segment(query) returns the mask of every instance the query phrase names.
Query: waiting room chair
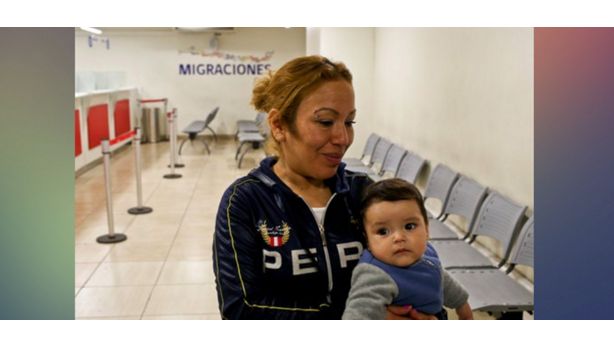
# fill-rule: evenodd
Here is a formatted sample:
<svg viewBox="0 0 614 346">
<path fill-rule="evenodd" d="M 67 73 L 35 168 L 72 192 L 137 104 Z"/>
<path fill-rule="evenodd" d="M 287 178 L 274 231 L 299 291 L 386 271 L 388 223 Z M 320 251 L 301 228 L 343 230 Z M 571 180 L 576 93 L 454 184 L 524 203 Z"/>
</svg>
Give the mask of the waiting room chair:
<svg viewBox="0 0 614 346">
<path fill-rule="evenodd" d="M 346 167 L 358 167 L 367 166 L 363 161 L 366 157 L 370 158 L 373 152 L 378 141 L 380 140 L 380 136 L 374 133 L 371 133 L 368 138 L 364 148 L 363 149 L 362 156 L 359 158 L 344 158 L 343 161 L 346 165 Z"/>
<path fill-rule="evenodd" d="M 196 120 L 191 122 L 187 127 L 181 131 L 189 136 L 184 138 L 180 144 L 178 154 L 181 155 L 182 150 L 183 146 L 188 139 L 192 142 L 197 136 L 200 133 L 207 129 L 209 129 L 213 134 L 216 141 L 216 135 L 209 125 L 214 119 L 219 110 L 219 107 L 216 107 L 208 114 L 205 120 Z M 203 137 L 202 141 L 205 148 L 210 155 L 210 149 L 207 143 Z"/>
<path fill-rule="evenodd" d="M 237 120 L 237 130 L 235 136 L 238 140 L 238 134 L 242 132 L 260 132 L 261 123 L 265 120 L 267 113 L 263 112 L 258 112 L 254 120 Z"/>
<path fill-rule="evenodd" d="M 381 168 L 378 172 L 374 172 L 374 171 L 366 167 L 357 169 L 358 171 L 363 173 L 367 173 L 373 181 L 378 181 L 384 178 L 387 173 L 393 177 L 396 173 L 402 160 L 407 153 L 407 150 L 400 146 L 396 144 L 392 144 L 385 157 L 382 163 Z"/>
<path fill-rule="evenodd" d="M 483 202 L 470 233 L 474 240 L 476 236 L 482 236 L 497 240 L 503 249 L 503 256 L 496 268 L 503 266 L 509 257 L 513 242 L 525 217 L 526 206 L 522 206 L 498 193 L 493 190 Z M 483 255 L 474 247 L 463 240 L 430 240 L 431 243 L 438 253 L 443 267 L 447 269 L 458 268 L 491 268 L 495 267 L 489 258 Z M 462 176 L 457 185 L 463 183 Z"/>
<path fill-rule="evenodd" d="M 395 176 L 400 166 L 401 162 L 408 153 L 408 151 L 399 145 L 393 143 L 388 152 L 384 160 L 378 173 L 379 176 L 382 176 L 387 173 L 392 174 L 390 175 Z"/>
<path fill-rule="evenodd" d="M 208 115 L 205 121 L 205 128 L 209 130 L 213 135 L 214 136 L 214 140 L 217 141 L 217 137 L 215 132 L 214 131 L 210 126 L 211 123 L 215 118 L 219 110 L 219 107 L 217 107 L 211 111 Z"/>
<path fill-rule="evenodd" d="M 436 216 L 427 210 L 430 219 L 438 219 L 444 216 L 445 207 L 449 199 L 449 196 L 452 189 L 459 177 L 459 173 L 458 173 L 447 166 L 443 164 L 439 164 L 431 171 L 424 194 L 425 201 L 434 199 L 439 201 L 441 206 L 439 211 Z"/>
<path fill-rule="evenodd" d="M 369 161 L 369 165 L 355 166 L 346 166 L 346 169 L 355 172 L 369 174 L 367 175 L 379 174 L 382 168 L 383 163 L 387 156 L 389 151 L 392 147 L 393 143 L 386 138 L 380 137 L 375 146 L 375 148 L 371 156 Z"/>
<path fill-rule="evenodd" d="M 509 265 L 505 273 L 500 269 L 452 269 L 447 271 L 469 292 L 469 303 L 472 309 L 478 311 L 486 311 L 492 313 L 502 313 L 505 319 L 522 319 L 522 311 L 532 311 L 534 307 L 534 298 L 532 292 L 508 275 L 516 265 L 523 265 L 534 268 L 534 217 L 530 217 L 521 230 L 509 260 Z"/>
<path fill-rule="evenodd" d="M 442 212 L 442 217 L 439 219 L 429 219 L 429 237 L 431 240 L 452 239 L 460 239 L 457 235 L 449 226 L 444 223 L 449 215 L 456 215 L 462 217 L 467 223 L 467 237 L 482 203 L 487 194 L 487 188 L 467 177 L 461 175 L 457 180 L 453 177 L 459 175 L 443 165 L 438 165 L 431 175 L 425 196 L 432 196 L 435 192 L 439 197 L 444 196 L 444 204 Z M 446 191 L 446 186 L 451 179 L 456 181 L 450 190 Z"/>
<path fill-rule="evenodd" d="M 418 155 L 408 151 L 399 164 L 398 168 L 395 174 L 395 177 L 403 179 L 415 185 L 415 183 L 419 175 L 423 168 L 426 164 L 426 160 Z"/>
<path fill-rule="evenodd" d="M 246 153 L 251 149 L 257 149 L 262 148 L 268 136 L 269 136 L 270 130 L 266 121 L 261 121 L 258 132 L 239 132 L 236 137 L 239 142 L 239 145 L 235 154 L 235 160 L 237 160 L 238 168 L 241 168 L 241 164 Z M 241 151 L 246 144 L 247 146 L 243 152 Z"/>
</svg>

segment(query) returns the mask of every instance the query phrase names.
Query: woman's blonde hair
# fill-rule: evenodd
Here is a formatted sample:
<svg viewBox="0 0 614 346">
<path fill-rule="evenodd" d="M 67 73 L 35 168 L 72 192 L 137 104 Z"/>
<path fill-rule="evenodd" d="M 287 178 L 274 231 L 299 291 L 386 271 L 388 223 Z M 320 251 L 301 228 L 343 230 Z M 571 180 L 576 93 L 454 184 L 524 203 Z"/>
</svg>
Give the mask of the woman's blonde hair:
<svg viewBox="0 0 614 346">
<path fill-rule="evenodd" d="M 342 62 L 332 62 L 323 56 L 313 55 L 293 59 L 285 64 L 274 73 L 270 71 L 257 81 L 253 90 L 251 104 L 259 111 L 268 113 L 273 108 L 279 110 L 281 121 L 295 134 L 295 125 L 297 109 L 304 98 L 326 81 L 344 80 L 352 84 L 352 74 Z M 267 152 L 279 155 L 279 143 L 270 135 L 267 141 Z"/>
</svg>

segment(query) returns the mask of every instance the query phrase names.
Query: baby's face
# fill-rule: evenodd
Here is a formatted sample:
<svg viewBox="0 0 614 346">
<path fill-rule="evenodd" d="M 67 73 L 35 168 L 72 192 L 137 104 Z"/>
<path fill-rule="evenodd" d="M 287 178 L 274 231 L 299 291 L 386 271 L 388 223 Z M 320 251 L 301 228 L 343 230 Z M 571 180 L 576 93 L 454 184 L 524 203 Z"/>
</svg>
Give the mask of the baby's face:
<svg viewBox="0 0 614 346">
<path fill-rule="evenodd" d="M 383 262 L 394 266 L 403 267 L 409 266 L 419 260 L 425 252 L 428 238 L 428 229 L 416 200 L 402 200 L 393 202 L 383 201 L 372 204 L 366 211 L 364 223 L 367 236 L 368 247 L 374 257 Z"/>
</svg>

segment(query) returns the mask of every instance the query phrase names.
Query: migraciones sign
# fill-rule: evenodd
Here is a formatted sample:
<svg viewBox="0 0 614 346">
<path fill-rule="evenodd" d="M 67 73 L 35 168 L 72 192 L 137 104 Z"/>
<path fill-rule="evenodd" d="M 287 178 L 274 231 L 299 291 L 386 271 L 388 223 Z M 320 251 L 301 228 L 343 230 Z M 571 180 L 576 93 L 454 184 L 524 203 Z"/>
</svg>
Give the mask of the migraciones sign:
<svg viewBox="0 0 614 346">
<path fill-rule="evenodd" d="M 220 59 L 226 60 L 226 63 L 179 63 L 178 68 L 179 75 L 184 76 L 233 76 L 240 75 L 255 76 L 264 74 L 271 69 L 271 63 L 265 63 L 272 58 L 274 51 L 267 51 L 265 55 L 260 57 L 251 55 L 238 55 L 230 53 L 226 53 L 219 51 L 208 52 L 204 51 L 199 52 L 193 47 L 186 51 L 179 51 L 179 54 L 187 54 L 205 57 L 214 57 Z"/>
</svg>

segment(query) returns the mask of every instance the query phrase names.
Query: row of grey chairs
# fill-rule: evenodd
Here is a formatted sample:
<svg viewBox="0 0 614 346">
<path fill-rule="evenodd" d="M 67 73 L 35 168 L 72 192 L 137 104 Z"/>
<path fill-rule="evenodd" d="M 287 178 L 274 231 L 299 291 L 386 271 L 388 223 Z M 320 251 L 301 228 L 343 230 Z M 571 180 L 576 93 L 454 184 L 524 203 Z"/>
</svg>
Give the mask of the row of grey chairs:
<svg viewBox="0 0 614 346">
<path fill-rule="evenodd" d="M 404 179 L 414 184 L 421 171 L 426 164 L 426 160 L 414 153 L 405 149 L 401 146 L 373 133 L 368 138 L 361 158 L 348 158 L 343 160 L 346 165 L 347 170 L 368 174 L 371 179 L 375 181 L 379 181 L 388 175 Z M 368 163 L 364 163 L 365 158 L 368 158 Z"/>
<path fill-rule="evenodd" d="M 525 221 L 526 206 L 522 206 L 497 192 L 486 188 L 470 178 L 459 174 L 445 201 L 440 219 L 429 219 L 430 241 L 439 254 L 442 264 L 449 272 L 454 277 L 466 287 L 470 295 L 469 302 L 473 309 L 495 313 L 504 313 L 508 316 L 513 316 L 517 312 L 533 310 L 533 294 L 509 275 L 517 264 L 533 267 L 534 249 L 533 245 L 534 223 L 533 216 Z M 498 264 L 493 263 L 490 258 L 484 255 L 473 246 L 477 237 L 495 239 L 504 251 L 502 257 Z M 457 233 L 445 222 L 449 215 L 456 215 L 462 217 L 468 225 L 464 233 Z M 439 165 L 435 168 L 432 175 L 439 175 Z M 446 166 L 444 171 L 451 171 Z"/>
<path fill-rule="evenodd" d="M 235 154 L 235 159 L 237 162 L 238 168 L 241 168 L 242 161 L 246 153 L 251 149 L 259 149 L 264 143 L 269 133 L 268 124 L 266 121 L 266 112 L 259 112 L 254 120 L 237 120 L 237 131 L 235 134 L 235 140 L 239 142 L 237 150 Z M 245 147 L 245 150 L 241 150 Z"/>
<path fill-rule="evenodd" d="M 462 175 L 443 164 L 438 164 L 430 174 L 424 194 L 425 200 L 438 199 L 442 208 L 435 215 L 429 212 L 429 235 L 430 241 L 437 251 L 443 266 L 459 281 L 466 287 L 470 295 L 469 302 L 474 310 L 501 313 L 505 316 L 521 317 L 521 311 L 533 311 L 533 294 L 508 275 L 517 264 L 533 267 L 533 216 L 525 222 L 527 207 L 522 206 L 497 192 L 486 188 L 467 176 Z M 360 159 L 346 159 L 347 169 L 366 173 L 375 180 L 381 179 L 386 172 L 392 172 L 395 177 L 399 177 L 414 183 L 426 161 L 419 156 L 375 134 L 370 134 Z M 500 262 L 495 264 L 473 246 L 477 237 L 496 239 L 503 249 L 503 256 Z M 467 224 L 466 230 L 454 231 L 447 220 L 452 214 L 461 217 Z M 375 166 L 380 166 L 380 170 L 374 170 Z"/>
</svg>

